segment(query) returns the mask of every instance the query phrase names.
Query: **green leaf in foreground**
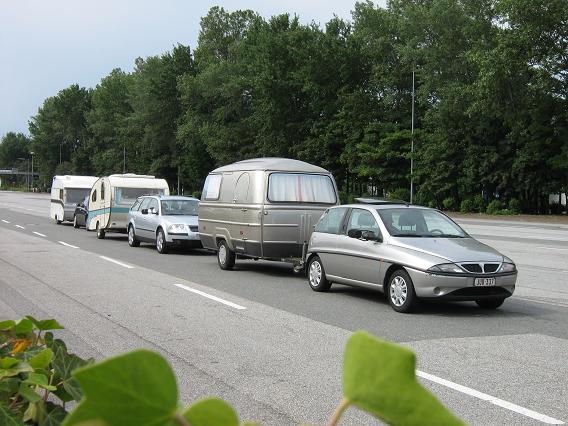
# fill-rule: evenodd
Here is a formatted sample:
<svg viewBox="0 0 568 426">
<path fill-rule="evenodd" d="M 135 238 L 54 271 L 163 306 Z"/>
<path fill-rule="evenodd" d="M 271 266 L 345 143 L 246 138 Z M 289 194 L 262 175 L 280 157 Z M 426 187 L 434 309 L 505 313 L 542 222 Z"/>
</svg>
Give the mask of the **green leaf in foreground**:
<svg viewBox="0 0 568 426">
<path fill-rule="evenodd" d="M 50 363 L 54 355 L 52 349 L 46 348 L 39 353 L 28 360 L 29 364 L 36 369 L 46 368 Z"/>
<path fill-rule="evenodd" d="M 64 327 L 62 326 L 54 319 L 38 320 L 31 316 L 26 316 L 26 318 L 32 322 L 36 327 L 38 330 L 43 331 L 49 330 L 64 329 Z"/>
<path fill-rule="evenodd" d="M 15 325 L 15 321 L 11 320 L 3 320 L 5 321 L 0 321 L 0 330 L 5 331 L 12 329 Z"/>
<path fill-rule="evenodd" d="M 23 421 L 18 417 L 7 407 L 0 403 L 0 425 L 7 426 L 24 426 Z"/>
<path fill-rule="evenodd" d="M 73 375 L 79 383 L 84 393 L 84 398 L 65 420 L 64 426 L 77 425 L 88 420 L 99 420 L 110 426 L 136 426 L 168 424 L 174 418 L 177 405 L 177 388 L 175 376 L 166 360 L 158 354 L 145 350 L 138 350 L 112 358 L 97 364 L 84 367 L 75 371 Z"/>
<path fill-rule="evenodd" d="M 193 404 L 184 412 L 183 417 L 193 426 L 207 426 L 211 425 L 222 426 L 239 426 L 239 421 L 237 415 L 234 410 L 229 404 L 222 400 L 217 398 L 207 398 L 199 401 Z"/>
<path fill-rule="evenodd" d="M 399 345 L 380 340 L 364 332 L 360 331 L 353 334 L 348 341 L 345 352 L 343 381 L 344 395 L 348 402 L 372 414 L 390 425 L 421 426 L 443 426 L 464 425 L 461 421 L 450 412 L 430 393 L 417 382 L 415 374 L 415 355 L 409 350 Z"/>
<path fill-rule="evenodd" d="M 19 320 L 18 320 L 15 325 L 14 327 L 14 331 L 17 335 L 26 334 L 32 331 L 34 325 L 32 321 L 27 318 L 23 318 Z"/>
</svg>

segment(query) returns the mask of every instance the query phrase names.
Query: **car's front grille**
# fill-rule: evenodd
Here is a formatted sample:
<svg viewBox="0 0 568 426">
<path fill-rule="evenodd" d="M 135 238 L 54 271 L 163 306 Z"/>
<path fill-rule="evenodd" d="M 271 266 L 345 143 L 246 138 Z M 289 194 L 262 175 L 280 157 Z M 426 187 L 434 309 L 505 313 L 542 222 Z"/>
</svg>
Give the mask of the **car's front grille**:
<svg viewBox="0 0 568 426">
<path fill-rule="evenodd" d="M 460 289 L 447 294 L 449 296 L 473 297 L 478 296 L 499 296 L 508 297 L 511 293 L 507 289 L 500 287 L 467 287 Z"/>
<path fill-rule="evenodd" d="M 193 232 L 197 232 L 198 230 L 198 226 L 189 226 L 190 231 Z"/>
<path fill-rule="evenodd" d="M 469 272 L 482 274 L 493 273 L 497 271 L 500 265 L 499 263 L 463 263 L 459 265 Z"/>
</svg>

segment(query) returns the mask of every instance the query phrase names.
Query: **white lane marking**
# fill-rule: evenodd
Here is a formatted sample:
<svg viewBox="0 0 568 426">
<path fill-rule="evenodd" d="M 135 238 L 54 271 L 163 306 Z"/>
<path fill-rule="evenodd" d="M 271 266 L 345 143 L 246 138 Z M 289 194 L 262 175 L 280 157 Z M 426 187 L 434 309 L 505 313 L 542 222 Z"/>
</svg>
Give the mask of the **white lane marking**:
<svg viewBox="0 0 568 426">
<path fill-rule="evenodd" d="M 12 223 L 6 220 L 2 219 L 2 223 L 3 222 L 7 224 L 8 224 Z"/>
<path fill-rule="evenodd" d="M 105 260 L 116 264 L 129 269 L 134 269 L 134 266 L 129 265 L 116 260 L 105 256 L 99 256 L 100 258 Z"/>
<path fill-rule="evenodd" d="M 35 231 L 33 231 L 33 234 L 35 234 L 41 237 L 46 237 L 46 235 Z"/>
<path fill-rule="evenodd" d="M 537 247 L 538 249 L 553 250 L 564 251 L 568 251 L 568 249 L 564 248 L 547 247 Z"/>
<path fill-rule="evenodd" d="M 568 304 L 557 303 L 539 300 L 532 299 L 521 297 L 514 296 L 512 300 L 521 300 L 536 303 L 545 304 L 560 307 L 568 308 Z"/>
<path fill-rule="evenodd" d="M 565 423 L 562 421 L 523 407 L 487 394 L 480 392 L 476 390 L 441 378 L 419 370 L 416 370 L 416 375 L 423 378 L 476 398 L 483 400 L 517 413 L 531 418 L 547 424 L 561 425 Z"/>
<path fill-rule="evenodd" d="M 59 241 L 57 242 L 65 246 L 72 248 L 78 249 L 79 247 L 72 245 L 62 241 Z"/>
<path fill-rule="evenodd" d="M 16 227 L 21 229 L 25 229 L 26 228 L 20 225 L 13 225 Z"/>
<path fill-rule="evenodd" d="M 220 298 L 201 291 L 199 290 L 194 289 L 181 284 L 174 284 L 175 286 L 194 293 L 210 299 L 226 305 L 232 307 L 236 309 L 243 310 L 247 308 L 245 307 L 226 300 Z"/>
</svg>

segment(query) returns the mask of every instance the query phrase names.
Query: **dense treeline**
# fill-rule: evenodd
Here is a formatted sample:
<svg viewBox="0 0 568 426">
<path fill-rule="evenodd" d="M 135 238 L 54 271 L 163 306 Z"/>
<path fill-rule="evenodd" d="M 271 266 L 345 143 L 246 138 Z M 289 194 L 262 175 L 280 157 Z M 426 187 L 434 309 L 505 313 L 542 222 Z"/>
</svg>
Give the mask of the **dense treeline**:
<svg viewBox="0 0 568 426">
<path fill-rule="evenodd" d="M 322 27 L 301 24 L 298 18 L 280 14 L 267 20 L 251 11 L 228 12 L 215 6 L 203 19 L 196 49 L 180 45 L 160 56 L 138 59 L 131 74 L 115 69 L 92 90 L 73 85 L 48 98 L 30 122 L 31 143 L 43 183 L 56 173 L 104 175 L 123 171 L 154 174 L 167 179 L 174 191 L 180 182 L 185 194 L 200 190 L 206 173 L 217 165 L 258 156 L 285 156 L 315 163 L 333 171 L 345 199 L 364 192 L 408 198 L 410 171 L 412 72 L 416 79 L 414 177 L 416 202 L 453 208 L 465 205 L 478 210 L 495 197 L 527 212 L 546 212 L 549 193 L 568 192 L 568 4 L 565 0 L 390 0 L 386 9 L 376 7 L 370 2 L 356 3 L 351 22 L 335 18 Z"/>
</svg>

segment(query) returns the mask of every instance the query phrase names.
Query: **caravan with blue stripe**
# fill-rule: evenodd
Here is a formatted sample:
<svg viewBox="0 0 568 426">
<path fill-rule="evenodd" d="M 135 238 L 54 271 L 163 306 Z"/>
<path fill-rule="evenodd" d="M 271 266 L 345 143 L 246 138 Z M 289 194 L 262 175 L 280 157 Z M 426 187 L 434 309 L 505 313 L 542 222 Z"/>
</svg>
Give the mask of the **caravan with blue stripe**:
<svg viewBox="0 0 568 426">
<path fill-rule="evenodd" d="M 88 230 L 96 230 L 98 239 L 103 239 L 107 232 L 127 233 L 128 211 L 138 197 L 145 195 L 169 195 L 169 188 L 167 182 L 163 179 L 157 179 L 153 176 L 149 175 L 123 174 L 116 174 L 99 178 L 92 187 L 89 200 L 89 208 L 86 226 Z"/>
</svg>

